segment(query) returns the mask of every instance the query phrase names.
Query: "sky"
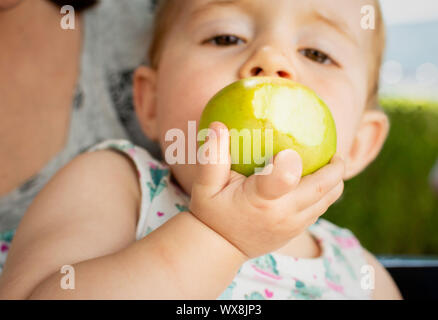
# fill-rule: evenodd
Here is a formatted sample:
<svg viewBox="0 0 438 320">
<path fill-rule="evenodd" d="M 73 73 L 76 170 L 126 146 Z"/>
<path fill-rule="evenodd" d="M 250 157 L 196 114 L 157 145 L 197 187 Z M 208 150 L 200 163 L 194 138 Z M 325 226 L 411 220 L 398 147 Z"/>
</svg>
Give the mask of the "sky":
<svg viewBox="0 0 438 320">
<path fill-rule="evenodd" d="M 430 21 L 438 21 L 438 0 L 380 0 L 385 19 L 388 25 L 396 25 L 410 23 L 414 23 Z"/>
<path fill-rule="evenodd" d="M 381 93 L 385 94 L 401 96 L 409 98 L 422 98 L 438 100 L 438 0 L 381 0 L 383 13 L 387 30 L 387 47 L 381 74 Z"/>
</svg>

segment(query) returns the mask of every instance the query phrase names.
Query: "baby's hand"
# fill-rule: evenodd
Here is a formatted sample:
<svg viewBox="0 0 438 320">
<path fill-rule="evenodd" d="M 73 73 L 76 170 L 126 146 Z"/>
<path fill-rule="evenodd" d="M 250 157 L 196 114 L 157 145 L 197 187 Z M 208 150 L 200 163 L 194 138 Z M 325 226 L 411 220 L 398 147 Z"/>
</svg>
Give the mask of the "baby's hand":
<svg viewBox="0 0 438 320">
<path fill-rule="evenodd" d="M 302 164 L 300 156 L 294 150 L 286 150 L 279 153 L 275 158 L 273 163 L 265 168 L 271 174 L 263 175 L 254 175 L 247 178 L 231 170 L 231 160 L 229 150 L 229 132 L 223 123 L 215 122 L 210 125 L 210 129 L 215 130 L 216 135 L 208 136 L 212 146 L 215 142 L 218 150 L 210 150 L 209 159 L 228 159 L 214 164 L 199 164 L 197 175 L 193 184 L 190 207 L 191 213 L 227 240 L 243 253 L 248 260 L 277 250 L 286 245 L 289 241 L 303 232 L 319 218 L 341 196 L 343 189 L 344 162 L 340 158 L 336 157 L 326 166 L 315 173 L 301 179 L 302 171 Z"/>
</svg>

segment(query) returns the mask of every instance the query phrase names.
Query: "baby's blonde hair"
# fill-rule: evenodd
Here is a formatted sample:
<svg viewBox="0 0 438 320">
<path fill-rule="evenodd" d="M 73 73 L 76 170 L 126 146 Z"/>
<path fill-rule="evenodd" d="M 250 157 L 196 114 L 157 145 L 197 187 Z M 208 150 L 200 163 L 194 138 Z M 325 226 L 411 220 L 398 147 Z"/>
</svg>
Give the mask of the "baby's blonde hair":
<svg viewBox="0 0 438 320">
<path fill-rule="evenodd" d="M 372 59 L 371 65 L 369 69 L 371 73 L 369 79 L 368 88 L 369 88 L 367 101 L 366 108 L 371 109 L 378 108 L 379 104 L 378 99 L 378 95 L 380 79 L 380 71 L 383 60 L 386 47 L 386 30 L 384 21 L 381 9 L 379 0 L 375 0 L 376 14 L 376 23 L 374 33 L 375 35 L 372 48 L 374 55 L 374 59 Z"/>
<path fill-rule="evenodd" d="M 185 1 L 177 0 L 155 0 L 156 12 L 153 29 L 154 31 L 152 41 L 148 53 L 149 65 L 157 71 L 167 34 L 169 33 L 180 11 L 182 11 Z M 372 59 L 370 67 L 370 73 L 368 85 L 368 96 L 366 105 L 366 109 L 373 109 L 378 107 L 378 97 L 380 70 L 384 55 L 386 39 L 384 23 L 379 0 L 375 0 L 376 16 L 376 22 L 374 31 L 375 35 L 371 53 L 374 53 L 374 59 Z"/>
</svg>

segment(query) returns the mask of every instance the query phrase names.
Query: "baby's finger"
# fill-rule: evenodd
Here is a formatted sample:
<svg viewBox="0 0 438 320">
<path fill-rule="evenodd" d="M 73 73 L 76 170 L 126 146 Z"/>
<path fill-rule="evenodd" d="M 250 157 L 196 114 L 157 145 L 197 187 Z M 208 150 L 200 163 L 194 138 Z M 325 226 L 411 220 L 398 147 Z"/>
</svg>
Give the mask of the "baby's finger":
<svg viewBox="0 0 438 320">
<path fill-rule="evenodd" d="M 229 148 L 230 148 L 230 139 L 229 132 L 226 126 L 219 122 L 213 122 L 209 128 L 209 134 L 204 144 L 198 149 L 198 163 L 197 174 L 194 183 L 194 187 L 200 187 L 207 196 L 212 196 L 218 193 L 227 183 L 230 177 L 231 163 Z"/>
<path fill-rule="evenodd" d="M 302 178 L 300 184 L 290 196 L 295 200 L 297 210 L 303 210 L 311 206 L 319 201 L 329 192 L 342 181 L 345 169 L 343 160 L 338 157 L 334 157 L 330 163 L 315 173 Z"/>
<path fill-rule="evenodd" d="M 339 183 L 331 190 L 321 199 L 316 203 L 303 211 L 300 214 L 303 219 L 309 223 L 306 224 L 310 225 L 315 223 L 319 217 L 326 213 L 330 206 L 334 204 L 342 195 L 344 189 L 344 185 L 343 181 Z"/>
<path fill-rule="evenodd" d="M 247 184 L 244 186 L 248 197 L 256 203 L 261 200 L 272 200 L 280 198 L 295 188 L 299 183 L 302 172 L 302 162 L 298 153 L 293 150 L 289 149 L 277 154 L 273 164 L 269 164 L 261 173 L 251 176 L 243 183 Z"/>
</svg>

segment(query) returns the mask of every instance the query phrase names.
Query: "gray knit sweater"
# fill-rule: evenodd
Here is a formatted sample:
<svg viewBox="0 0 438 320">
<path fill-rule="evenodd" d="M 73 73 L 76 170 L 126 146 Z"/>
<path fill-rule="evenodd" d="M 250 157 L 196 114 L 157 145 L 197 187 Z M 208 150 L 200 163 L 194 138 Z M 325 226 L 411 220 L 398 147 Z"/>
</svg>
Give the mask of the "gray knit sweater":
<svg viewBox="0 0 438 320">
<path fill-rule="evenodd" d="M 156 155 L 158 151 L 157 146 L 149 142 L 140 131 L 132 106 L 131 81 L 132 71 L 145 60 L 148 45 L 151 39 L 153 12 L 152 7 L 154 0 L 101 0 L 100 4 L 84 13 L 84 27 L 83 50 L 81 58 L 81 68 L 75 98 L 72 104 L 72 110 L 68 141 L 62 151 L 54 158 L 35 176 L 21 186 L 4 196 L 0 197 L 0 235 L 5 232 L 16 228 L 32 200 L 56 172 L 74 157 L 91 146 L 103 140 L 110 139 L 128 138 L 137 144 L 146 148 Z"/>
</svg>

